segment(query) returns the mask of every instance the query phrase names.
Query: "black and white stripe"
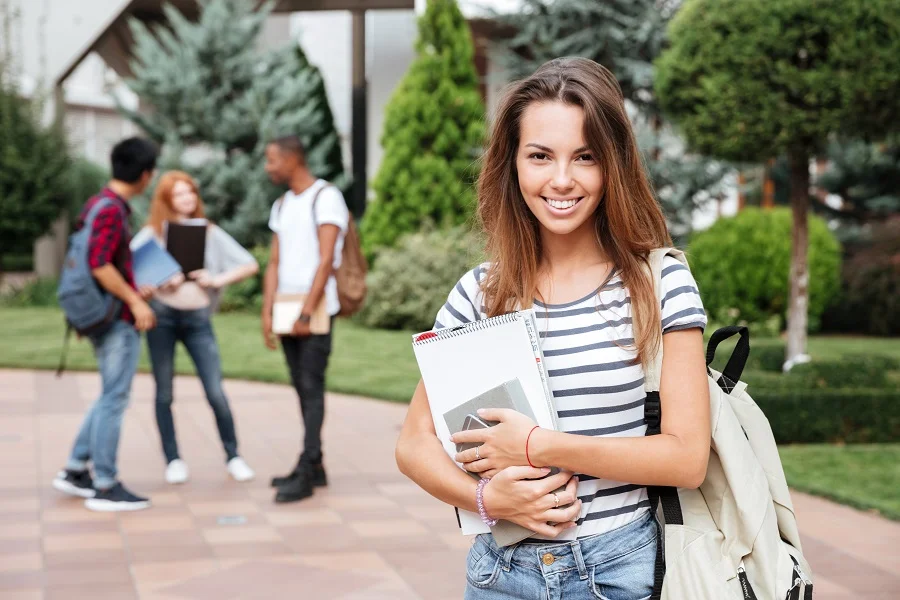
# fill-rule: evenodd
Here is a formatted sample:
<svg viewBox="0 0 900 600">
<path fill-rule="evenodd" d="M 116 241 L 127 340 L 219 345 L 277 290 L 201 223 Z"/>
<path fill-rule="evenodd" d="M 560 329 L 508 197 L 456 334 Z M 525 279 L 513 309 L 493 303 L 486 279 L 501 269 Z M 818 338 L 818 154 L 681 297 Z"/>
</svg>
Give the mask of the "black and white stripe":
<svg viewBox="0 0 900 600">
<path fill-rule="evenodd" d="M 631 437 L 644 435 L 644 376 L 642 366 L 636 364 L 632 326 L 631 299 L 619 276 L 615 274 L 607 283 L 579 300 L 558 304 L 534 301 L 546 367 L 561 429 L 568 433 L 585 436 Z M 566 532 L 565 539 L 599 534 L 626 524 L 647 510 L 649 503 L 644 486 L 600 479 L 581 474 L 577 493 L 585 505 L 575 533 Z M 661 303 L 661 326 L 664 332 L 706 326 L 706 318 L 695 282 L 689 270 L 675 259 L 667 256 L 663 266 L 663 299 Z M 435 328 L 452 327 L 486 317 L 481 307 L 485 303 L 479 286 L 488 265 L 483 265 L 466 274 L 454 288 L 436 320 Z"/>
</svg>

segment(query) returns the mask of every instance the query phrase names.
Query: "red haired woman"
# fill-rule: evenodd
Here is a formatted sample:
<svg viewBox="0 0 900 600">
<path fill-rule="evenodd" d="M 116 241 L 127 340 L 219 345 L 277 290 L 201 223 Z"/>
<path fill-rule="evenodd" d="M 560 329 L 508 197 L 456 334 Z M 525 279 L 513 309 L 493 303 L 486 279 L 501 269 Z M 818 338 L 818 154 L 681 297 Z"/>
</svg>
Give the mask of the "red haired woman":
<svg viewBox="0 0 900 600">
<path fill-rule="evenodd" d="M 710 443 L 709 398 L 702 339 L 706 318 L 691 272 L 669 257 L 663 268 L 664 299 L 660 304 L 644 268 L 651 250 L 672 245 L 665 221 L 648 183 L 617 81 L 608 70 L 588 59 L 568 58 L 548 62 L 530 77 L 512 85 L 497 110 L 478 185 L 478 213 L 486 234 L 489 262 L 464 275 L 437 316 L 435 328 L 451 327 L 531 306 L 537 307 L 544 355 L 561 431 L 536 429 L 528 417 L 512 411 L 490 411 L 482 416 L 501 423 L 491 428 L 455 434 L 454 442 L 484 442 L 479 448 L 460 453 L 455 459 L 484 478 L 479 484 L 453 464 L 436 436 L 425 390 L 421 382 L 413 397 L 395 452 L 401 470 L 427 492 L 447 503 L 480 514 L 487 523 L 503 518 L 534 530 L 536 537 L 507 548 L 498 548 L 490 535 L 478 535 L 468 555 L 467 600 L 587 598 L 634 600 L 651 596 L 658 532 L 650 510 L 646 485 L 697 487 L 704 479 Z M 664 350 L 661 387 L 662 435 L 644 437 L 644 364 L 661 344 Z M 543 479 L 550 467 L 560 467 L 560 473 Z"/>
<path fill-rule="evenodd" d="M 238 453 L 234 421 L 223 387 L 219 350 L 210 318 L 218 302 L 222 287 L 251 276 L 259 270 L 254 257 L 220 227 L 209 223 L 206 241 L 204 269 L 188 274 L 188 280 L 181 276 L 155 292 L 150 304 L 156 315 L 158 327 L 148 332 L 147 339 L 156 387 L 156 417 L 167 467 L 165 474 L 166 482 L 174 484 L 187 482 L 189 475 L 188 467 L 179 454 L 172 411 L 175 346 L 177 342 L 183 343 L 194 363 L 213 413 L 226 456 L 227 471 L 237 481 L 248 481 L 256 475 Z M 170 171 L 161 176 L 153 196 L 148 223 L 133 239 L 131 244 L 134 249 L 152 237 L 163 243 L 166 223 L 205 217 L 204 206 L 193 178 L 181 171 Z"/>
</svg>

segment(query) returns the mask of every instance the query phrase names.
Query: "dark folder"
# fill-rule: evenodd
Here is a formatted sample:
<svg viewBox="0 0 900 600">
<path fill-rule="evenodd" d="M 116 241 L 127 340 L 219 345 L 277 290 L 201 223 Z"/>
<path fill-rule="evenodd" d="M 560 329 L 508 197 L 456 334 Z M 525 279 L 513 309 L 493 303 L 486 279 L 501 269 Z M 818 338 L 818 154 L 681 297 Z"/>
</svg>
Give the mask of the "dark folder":
<svg viewBox="0 0 900 600">
<path fill-rule="evenodd" d="M 205 221 L 187 224 L 168 222 L 166 238 L 167 242 L 166 249 L 181 266 L 183 272 L 187 274 L 204 268 L 205 260 L 205 248 L 208 223 Z"/>
</svg>

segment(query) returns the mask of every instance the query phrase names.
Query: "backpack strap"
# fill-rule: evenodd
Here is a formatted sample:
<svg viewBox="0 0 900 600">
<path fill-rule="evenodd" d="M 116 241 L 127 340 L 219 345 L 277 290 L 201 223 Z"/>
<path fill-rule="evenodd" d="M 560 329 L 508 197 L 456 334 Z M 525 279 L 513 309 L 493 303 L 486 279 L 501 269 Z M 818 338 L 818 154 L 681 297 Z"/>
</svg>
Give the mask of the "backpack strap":
<svg viewBox="0 0 900 600">
<path fill-rule="evenodd" d="M 318 230 L 318 223 L 316 217 L 316 205 L 319 197 L 322 192 L 326 189 L 334 185 L 326 181 L 324 185 L 315 193 L 312 203 L 312 218 L 316 231 Z"/>
<path fill-rule="evenodd" d="M 646 436 L 661 434 L 661 402 L 659 393 L 663 358 L 663 342 L 660 338 L 657 350 L 653 358 L 644 365 L 645 389 L 646 396 L 644 421 L 647 425 Z M 680 502 L 676 488 L 665 486 L 647 486 L 651 512 L 655 517 L 660 505 L 662 506 L 664 524 L 683 524 L 683 517 Z M 660 307 L 662 302 L 662 286 L 661 282 L 663 262 L 666 256 L 672 256 L 688 267 L 683 252 L 672 248 L 662 248 L 651 251 L 647 261 L 647 271 L 653 282 L 656 297 Z M 660 525 L 654 573 L 654 585 L 650 600 L 660 600 L 666 568 L 664 550 L 664 529 Z"/>
</svg>

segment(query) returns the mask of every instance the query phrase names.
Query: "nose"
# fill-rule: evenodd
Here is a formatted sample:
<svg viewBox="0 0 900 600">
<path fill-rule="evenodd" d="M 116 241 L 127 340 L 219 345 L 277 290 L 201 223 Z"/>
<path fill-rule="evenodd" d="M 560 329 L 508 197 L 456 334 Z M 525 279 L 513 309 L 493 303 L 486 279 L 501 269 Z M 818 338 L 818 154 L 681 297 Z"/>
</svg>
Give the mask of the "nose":
<svg viewBox="0 0 900 600">
<path fill-rule="evenodd" d="M 559 161 L 550 184 L 555 190 L 562 191 L 570 191 L 575 184 L 570 171 L 571 165 L 563 161 Z"/>
</svg>

